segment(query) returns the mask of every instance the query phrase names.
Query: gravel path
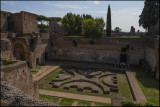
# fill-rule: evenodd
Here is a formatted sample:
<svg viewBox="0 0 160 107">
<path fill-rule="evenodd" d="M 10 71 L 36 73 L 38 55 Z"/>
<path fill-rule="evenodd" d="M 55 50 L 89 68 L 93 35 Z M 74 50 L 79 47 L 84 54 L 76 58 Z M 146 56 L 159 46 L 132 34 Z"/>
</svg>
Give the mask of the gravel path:
<svg viewBox="0 0 160 107">
<path fill-rule="evenodd" d="M 68 93 L 62 92 L 52 91 L 39 89 L 39 94 L 42 94 L 52 96 L 63 97 L 75 99 L 82 100 L 91 101 L 96 102 L 107 103 L 111 104 L 111 98 L 102 97 L 96 96 L 83 95 L 79 94 Z"/>
<path fill-rule="evenodd" d="M 59 66 L 53 66 L 53 67 L 46 71 L 42 73 L 40 73 L 42 74 L 38 76 L 32 79 L 35 81 L 38 81 L 45 77 L 51 73 L 55 70 L 59 68 Z"/>
<path fill-rule="evenodd" d="M 130 71 L 126 71 L 126 75 L 130 85 L 132 93 L 133 93 L 133 97 L 137 102 L 141 103 L 145 103 L 147 101 L 142 91 L 135 78 L 133 74 L 134 73 Z"/>
</svg>

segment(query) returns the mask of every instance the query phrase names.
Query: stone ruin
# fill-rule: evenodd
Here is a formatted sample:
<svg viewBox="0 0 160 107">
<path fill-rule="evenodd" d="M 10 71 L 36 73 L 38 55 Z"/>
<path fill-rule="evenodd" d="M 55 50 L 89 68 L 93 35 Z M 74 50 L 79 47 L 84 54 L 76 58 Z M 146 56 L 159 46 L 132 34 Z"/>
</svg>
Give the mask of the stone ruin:
<svg viewBox="0 0 160 107">
<path fill-rule="evenodd" d="M 131 34 L 135 34 L 135 29 L 132 25 L 130 31 Z"/>
<path fill-rule="evenodd" d="M 63 88 L 64 89 L 69 90 L 71 88 L 76 88 L 78 92 L 79 91 L 82 92 L 84 90 L 89 90 L 93 93 L 99 93 L 100 90 L 103 90 L 103 94 L 109 94 L 111 92 L 118 92 L 117 77 L 115 73 L 112 73 L 108 71 L 98 71 L 94 72 L 91 70 L 77 70 L 71 69 L 69 70 L 63 71 L 63 72 L 59 74 L 55 79 L 54 77 L 50 83 L 51 85 L 52 83 L 53 88 L 58 88 L 62 86 Z M 103 85 L 101 84 L 100 83 L 99 81 L 101 77 L 104 77 L 103 81 L 102 79 Z"/>
</svg>

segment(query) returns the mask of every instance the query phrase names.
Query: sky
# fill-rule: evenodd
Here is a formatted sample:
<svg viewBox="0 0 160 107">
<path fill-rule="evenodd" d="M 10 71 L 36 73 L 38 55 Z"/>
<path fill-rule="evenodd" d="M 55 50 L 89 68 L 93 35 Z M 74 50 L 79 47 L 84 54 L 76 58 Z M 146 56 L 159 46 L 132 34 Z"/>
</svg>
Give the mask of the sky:
<svg viewBox="0 0 160 107">
<path fill-rule="evenodd" d="M 133 26 L 135 27 L 135 31 L 139 30 L 142 32 L 144 32 L 146 30 L 141 27 L 139 27 L 139 22 L 138 24 L 139 16 L 143 9 L 144 5 L 144 1 L 1 1 L 1 10 L 4 11 L 8 11 L 14 13 L 20 12 L 21 11 L 25 11 L 33 13 L 40 15 L 43 15 L 49 17 L 61 17 L 61 18 L 65 15 L 70 12 L 77 14 L 89 14 L 93 16 L 94 18 L 98 17 L 102 17 L 106 23 L 107 12 L 108 6 L 110 3 L 111 11 L 111 17 L 112 29 L 113 31 L 115 27 L 118 27 L 122 29 L 122 31 L 127 32 L 129 32 L 132 25 Z"/>
</svg>

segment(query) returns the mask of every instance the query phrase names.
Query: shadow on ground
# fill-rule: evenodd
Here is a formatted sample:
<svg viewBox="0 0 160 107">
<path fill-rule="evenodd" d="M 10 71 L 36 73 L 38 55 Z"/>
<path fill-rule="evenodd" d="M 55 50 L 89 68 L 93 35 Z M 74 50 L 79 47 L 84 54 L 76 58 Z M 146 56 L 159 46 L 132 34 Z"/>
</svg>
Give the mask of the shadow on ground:
<svg viewBox="0 0 160 107">
<path fill-rule="evenodd" d="M 131 70 L 136 73 L 137 80 L 140 81 L 143 86 L 149 88 L 154 88 L 159 90 L 159 81 L 152 76 L 150 72 L 143 71 L 145 70 L 139 66 L 133 66 L 135 67 L 131 67 Z"/>
</svg>

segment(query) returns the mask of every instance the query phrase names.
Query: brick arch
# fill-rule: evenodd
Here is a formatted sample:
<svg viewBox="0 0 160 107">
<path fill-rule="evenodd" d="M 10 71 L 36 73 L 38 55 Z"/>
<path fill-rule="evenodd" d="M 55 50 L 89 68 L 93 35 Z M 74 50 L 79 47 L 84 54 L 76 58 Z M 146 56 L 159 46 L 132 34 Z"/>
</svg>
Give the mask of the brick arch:
<svg viewBox="0 0 160 107">
<path fill-rule="evenodd" d="M 27 63 L 30 62 L 30 52 L 29 47 L 26 43 L 25 41 L 19 40 L 14 40 L 12 41 L 12 45 L 13 49 L 12 47 L 14 58 L 15 56 L 17 60 L 23 60 L 27 62 Z"/>
</svg>

